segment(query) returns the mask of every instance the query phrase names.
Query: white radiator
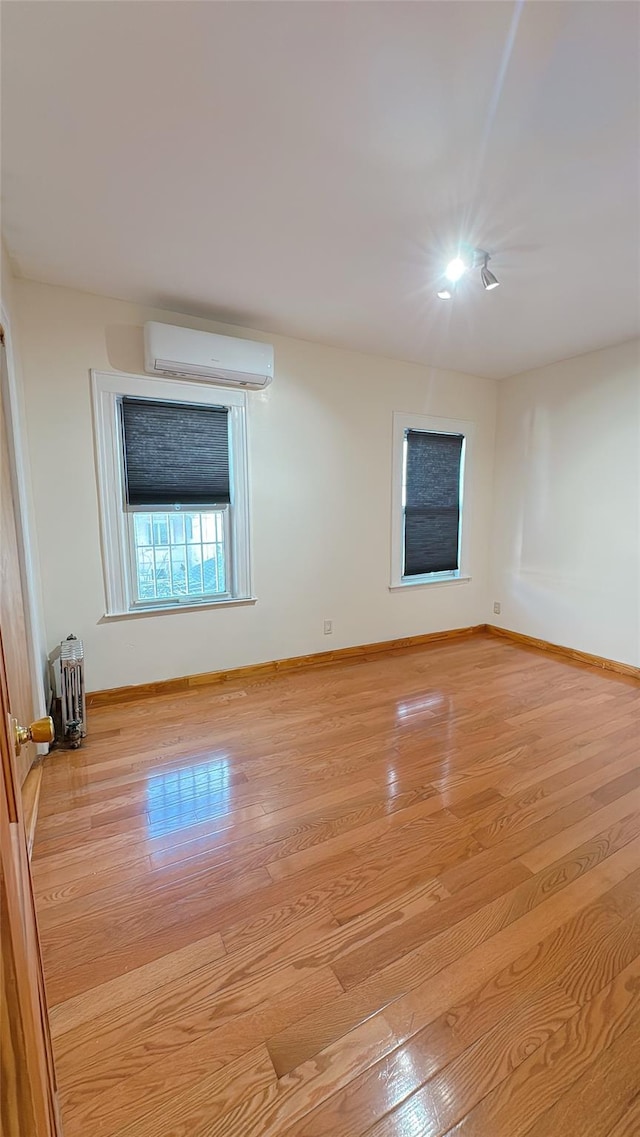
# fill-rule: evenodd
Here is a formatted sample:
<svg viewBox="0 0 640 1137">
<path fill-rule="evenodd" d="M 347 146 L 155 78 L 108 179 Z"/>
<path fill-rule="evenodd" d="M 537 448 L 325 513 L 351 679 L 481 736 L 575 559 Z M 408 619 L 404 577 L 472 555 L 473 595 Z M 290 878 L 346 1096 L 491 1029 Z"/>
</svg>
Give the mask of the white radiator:
<svg viewBox="0 0 640 1137">
<path fill-rule="evenodd" d="M 86 710 L 83 643 L 72 634 L 51 654 L 51 663 L 58 662 L 56 678 L 59 691 L 62 734 L 66 744 L 74 748 L 80 747 L 82 739 L 86 734 Z"/>
</svg>

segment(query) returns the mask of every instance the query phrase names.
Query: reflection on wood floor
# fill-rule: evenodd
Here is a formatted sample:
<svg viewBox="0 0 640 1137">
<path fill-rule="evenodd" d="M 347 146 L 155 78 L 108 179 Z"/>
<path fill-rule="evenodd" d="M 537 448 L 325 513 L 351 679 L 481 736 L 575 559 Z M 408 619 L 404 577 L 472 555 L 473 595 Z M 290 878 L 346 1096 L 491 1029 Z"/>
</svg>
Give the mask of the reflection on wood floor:
<svg viewBox="0 0 640 1137">
<path fill-rule="evenodd" d="M 33 866 L 66 1137 L 521 1137 L 631 1137 L 640 1133 L 640 693 L 639 685 L 484 636 L 465 641 L 244 685 L 200 689 L 92 712 L 89 739 L 81 751 L 53 753 L 46 766 Z"/>
</svg>

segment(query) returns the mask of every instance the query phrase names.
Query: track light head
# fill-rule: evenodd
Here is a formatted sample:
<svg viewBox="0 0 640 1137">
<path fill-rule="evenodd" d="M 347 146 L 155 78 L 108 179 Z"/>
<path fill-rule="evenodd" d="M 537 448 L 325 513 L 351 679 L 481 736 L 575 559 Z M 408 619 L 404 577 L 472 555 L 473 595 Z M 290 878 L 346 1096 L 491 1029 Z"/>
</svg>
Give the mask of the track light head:
<svg viewBox="0 0 640 1137">
<path fill-rule="evenodd" d="M 492 290 L 499 287 L 499 282 L 496 277 L 488 268 L 489 255 L 485 253 L 484 262 L 481 271 L 481 280 L 485 290 Z"/>
</svg>

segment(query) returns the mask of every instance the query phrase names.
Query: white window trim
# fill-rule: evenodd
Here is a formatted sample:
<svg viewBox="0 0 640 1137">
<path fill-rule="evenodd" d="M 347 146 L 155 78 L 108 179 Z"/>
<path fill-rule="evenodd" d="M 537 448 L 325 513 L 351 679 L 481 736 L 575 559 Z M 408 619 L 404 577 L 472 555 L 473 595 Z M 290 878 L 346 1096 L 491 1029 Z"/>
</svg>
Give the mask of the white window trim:
<svg viewBox="0 0 640 1137">
<path fill-rule="evenodd" d="M 474 464 L 474 423 L 466 420 L 458 420 L 394 411 L 393 418 L 392 470 L 391 575 L 389 590 L 394 591 L 426 586 L 431 587 L 467 583 L 471 580 L 469 569 L 472 502 L 471 484 L 471 474 Z M 404 440 L 406 431 L 411 429 L 452 434 L 462 434 L 465 439 L 462 479 L 462 506 L 460 532 L 460 564 L 458 570 L 407 577 L 403 577 L 404 536 L 403 529 L 403 474 Z"/>
<path fill-rule="evenodd" d="M 106 617 L 138 616 L 161 612 L 175 612 L 188 609 L 252 602 L 251 527 L 249 492 L 249 460 L 247 436 L 247 392 L 217 387 L 206 383 L 117 372 L 91 371 L 98 492 L 105 591 Z M 229 409 L 230 443 L 230 477 L 234 516 L 231 532 L 230 562 L 233 588 L 218 599 L 207 594 L 200 602 L 193 597 L 180 601 L 169 600 L 164 606 L 155 602 L 147 607 L 134 600 L 131 594 L 128 566 L 127 518 L 124 509 L 124 475 L 121 450 L 118 403 L 123 395 L 225 406 Z"/>
</svg>

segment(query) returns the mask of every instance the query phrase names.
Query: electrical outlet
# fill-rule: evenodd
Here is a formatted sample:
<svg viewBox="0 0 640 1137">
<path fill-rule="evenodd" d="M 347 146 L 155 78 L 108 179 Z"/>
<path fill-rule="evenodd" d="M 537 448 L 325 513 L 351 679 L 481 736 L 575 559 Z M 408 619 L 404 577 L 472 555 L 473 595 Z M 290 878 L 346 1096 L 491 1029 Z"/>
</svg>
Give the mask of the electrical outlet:
<svg viewBox="0 0 640 1137">
<path fill-rule="evenodd" d="M 494 602 L 493 606 L 493 610 L 494 614 L 499 615 L 501 614 L 501 606 L 500 602 Z"/>
<path fill-rule="evenodd" d="M 325 635 L 333 634 L 333 627 L 332 620 L 328 619 L 324 620 L 323 630 Z"/>
</svg>

